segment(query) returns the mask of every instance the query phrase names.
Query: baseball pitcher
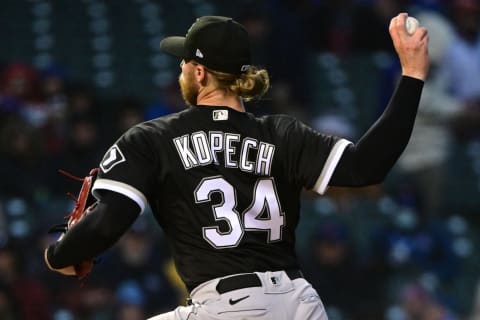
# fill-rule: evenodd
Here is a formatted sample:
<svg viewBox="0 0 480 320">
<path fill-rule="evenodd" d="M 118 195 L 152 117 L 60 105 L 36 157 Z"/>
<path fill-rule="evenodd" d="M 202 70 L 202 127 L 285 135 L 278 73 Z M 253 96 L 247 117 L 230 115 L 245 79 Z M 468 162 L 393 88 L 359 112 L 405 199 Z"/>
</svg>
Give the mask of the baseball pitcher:
<svg viewBox="0 0 480 320">
<path fill-rule="evenodd" d="M 191 295 L 188 303 L 168 313 L 154 316 L 154 320 L 261 319 L 289 320 L 327 319 L 321 298 L 302 275 L 295 253 L 295 230 L 299 220 L 300 196 L 304 188 L 322 195 L 329 186 L 363 186 L 380 183 L 392 167 L 408 143 L 429 64 L 427 31 L 421 27 L 411 34 L 407 32 L 405 24 L 408 14 L 402 13 L 391 20 L 389 31 L 402 66 L 402 75 L 387 107 L 375 124 L 356 142 L 318 132 L 290 116 L 281 115 L 255 116 L 245 110 L 243 102 L 261 97 L 269 88 L 269 72 L 252 64 L 248 35 L 244 27 L 229 17 L 205 16 L 196 20 L 185 35 L 166 38 L 159 43 L 162 50 L 177 57 L 181 63 L 179 81 L 183 98 L 189 107 L 183 111 L 136 125 L 121 136 L 105 153 L 92 186 L 96 202 L 75 224 L 65 227 L 60 240 L 45 249 L 45 260 L 50 269 L 67 275 L 82 276 L 91 270 L 82 266 L 114 244 L 148 205 L 165 233 L 171 247 L 176 267 Z"/>
</svg>

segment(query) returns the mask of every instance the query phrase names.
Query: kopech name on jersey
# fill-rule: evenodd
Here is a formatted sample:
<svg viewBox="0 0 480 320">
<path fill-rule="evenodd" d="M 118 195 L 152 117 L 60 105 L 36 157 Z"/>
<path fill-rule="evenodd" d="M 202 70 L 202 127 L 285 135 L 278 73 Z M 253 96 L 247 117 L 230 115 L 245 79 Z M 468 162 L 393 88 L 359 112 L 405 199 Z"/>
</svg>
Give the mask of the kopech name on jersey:
<svg viewBox="0 0 480 320">
<path fill-rule="evenodd" d="M 205 166 L 210 164 L 221 165 L 218 155 L 223 153 L 223 165 L 227 168 L 237 168 L 243 171 L 253 173 L 259 175 L 270 175 L 271 168 L 275 151 L 275 145 L 252 138 L 248 137 L 241 138 L 239 134 L 216 131 L 209 132 L 200 131 L 193 133 L 180 136 L 173 139 L 174 144 L 185 169 L 187 170 L 199 166 Z M 250 153 L 256 151 L 255 161 L 252 161 Z"/>
</svg>

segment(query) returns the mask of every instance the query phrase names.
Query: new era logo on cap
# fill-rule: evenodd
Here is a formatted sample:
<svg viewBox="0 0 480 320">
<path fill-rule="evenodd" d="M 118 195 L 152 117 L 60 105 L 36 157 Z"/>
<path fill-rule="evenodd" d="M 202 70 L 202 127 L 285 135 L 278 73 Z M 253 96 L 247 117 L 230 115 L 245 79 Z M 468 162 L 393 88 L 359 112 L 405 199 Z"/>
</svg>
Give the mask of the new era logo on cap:
<svg viewBox="0 0 480 320">
<path fill-rule="evenodd" d="M 202 52 L 198 49 L 197 48 L 195 55 L 196 57 L 203 58 L 204 56 Z"/>
</svg>

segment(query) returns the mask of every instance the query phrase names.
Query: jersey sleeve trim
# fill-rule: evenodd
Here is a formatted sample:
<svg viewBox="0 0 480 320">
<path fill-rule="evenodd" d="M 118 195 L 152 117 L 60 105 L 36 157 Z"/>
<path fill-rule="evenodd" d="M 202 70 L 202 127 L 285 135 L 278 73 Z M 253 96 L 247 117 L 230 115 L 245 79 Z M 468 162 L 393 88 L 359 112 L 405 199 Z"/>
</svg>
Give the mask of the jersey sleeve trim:
<svg viewBox="0 0 480 320">
<path fill-rule="evenodd" d="M 324 194 L 328 186 L 328 184 L 339 161 L 345 149 L 349 145 L 353 143 L 345 139 L 341 139 L 336 142 L 332 149 L 318 178 L 315 184 L 312 189 L 314 191 L 321 195 Z"/>
<path fill-rule="evenodd" d="M 142 214 L 147 206 L 148 202 L 145 196 L 137 189 L 127 184 L 121 182 L 108 179 L 97 179 L 94 184 L 92 189 L 92 193 L 96 196 L 96 190 L 108 190 L 116 192 L 121 194 L 129 198 L 138 204 L 141 210 L 140 214 Z"/>
</svg>

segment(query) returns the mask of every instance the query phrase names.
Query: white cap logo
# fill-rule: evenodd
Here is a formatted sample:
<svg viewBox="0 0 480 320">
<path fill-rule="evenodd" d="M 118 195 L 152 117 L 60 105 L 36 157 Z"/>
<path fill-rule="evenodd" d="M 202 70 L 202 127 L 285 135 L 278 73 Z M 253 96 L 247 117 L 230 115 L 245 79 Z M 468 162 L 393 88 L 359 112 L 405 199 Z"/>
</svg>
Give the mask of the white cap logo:
<svg viewBox="0 0 480 320">
<path fill-rule="evenodd" d="M 204 56 L 202 52 L 198 49 L 197 48 L 195 55 L 196 56 L 200 58 L 203 58 Z"/>
</svg>

